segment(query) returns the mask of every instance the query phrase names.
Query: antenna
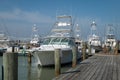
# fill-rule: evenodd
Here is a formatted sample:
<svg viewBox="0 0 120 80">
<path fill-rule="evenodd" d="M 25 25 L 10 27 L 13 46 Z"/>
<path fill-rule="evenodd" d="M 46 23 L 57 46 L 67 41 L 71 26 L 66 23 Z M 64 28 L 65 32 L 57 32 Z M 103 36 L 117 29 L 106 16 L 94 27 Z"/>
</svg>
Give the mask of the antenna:
<svg viewBox="0 0 120 80">
<path fill-rule="evenodd" d="M 10 36 L 10 34 L 5 23 L 4 19 L 0 16 L 1 19 L 0 19 L 2 23 L 2 25 L 1 25 L 3 29 L 4 33 Z"/>
</svg>

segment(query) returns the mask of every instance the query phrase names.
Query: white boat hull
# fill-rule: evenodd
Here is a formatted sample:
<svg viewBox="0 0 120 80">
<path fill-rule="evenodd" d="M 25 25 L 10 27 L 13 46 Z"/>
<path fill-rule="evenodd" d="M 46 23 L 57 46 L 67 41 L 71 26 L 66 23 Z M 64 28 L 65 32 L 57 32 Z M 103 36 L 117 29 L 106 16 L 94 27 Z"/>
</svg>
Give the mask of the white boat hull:
<svg viewBox="0 0 120 80">
<path fill-rule="evenodd" d="M 35 51 L 37 52 L 33 53 L 33 56 L 37 59 L 37 63 L 41 65 L 39 66 L 47 66 L 54 65 L 55 62 L 54 57 L 54 50 L 50 51 Z M 70 63 L 72 60 L 72 50 L 63 50 L 61 56 L 61 64 L 63 64 Z M 81 53 L 78 53 L 77 55 L 77 59 L 79 59 L 81 55 Z"/>
</svg>

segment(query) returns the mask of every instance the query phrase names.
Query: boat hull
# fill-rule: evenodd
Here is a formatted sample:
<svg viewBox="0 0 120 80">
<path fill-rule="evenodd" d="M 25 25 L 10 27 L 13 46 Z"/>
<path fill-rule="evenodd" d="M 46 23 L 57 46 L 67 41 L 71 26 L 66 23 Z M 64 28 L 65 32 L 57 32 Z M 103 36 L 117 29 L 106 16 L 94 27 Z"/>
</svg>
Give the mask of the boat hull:
<svg viewBox="0 0 120 80">
<path fill-rule="evenodd" d="M 95 53 L 98 52 L 102 51 L 102 46 L 91 46 L 91 48 L 95 49 Z"/>
<path fill-rule="evenodd" d="M 2 48 L 0 50 L 0 56 L 4 56 L 3 55 L 6 51 L 8 49 Z"/>
<path fill-rule="evenodd" d="M 55 54 L 54 50 L 50 51 L 37 51 L 33 53 L 33 56 L 37 59 L 37 63 L 41 66 L 50 66 L 54 65 L 55 61 L 54 58 L 54 52 Z M 60 54 L 61 58 L 61 64 L 63 64 L 70 63 L 72 60 L 72 56 L 73 56 L 72 54 L 72 50 L 62 50 L 62 53 Z M 79 59 L 81 54 L 79 52 L 77 55 L 77 59 Z"/>
</svg>

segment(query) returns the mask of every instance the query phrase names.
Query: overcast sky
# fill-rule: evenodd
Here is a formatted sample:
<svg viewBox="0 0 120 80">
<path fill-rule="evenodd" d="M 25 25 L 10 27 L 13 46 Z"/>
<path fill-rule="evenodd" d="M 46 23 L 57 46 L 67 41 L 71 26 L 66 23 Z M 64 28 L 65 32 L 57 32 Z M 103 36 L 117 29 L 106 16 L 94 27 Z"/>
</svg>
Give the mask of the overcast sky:
<svg viewBox="0 0 120 80">
<path fill-rule="evenodd" d="M 0 26 L 2 27 L 6 27 L 8 31 L 10 36 L 12 36 L 20 38 L 29 38 L 31 35 L 32 27 L 35 23 L 37 25 L 39 30 L 39 34 L 42 36 L 47 34 L 51 31 L 50 30 L 56 19 L 56 14 L 62 13 L 67 14 L 69 14 L 73 16 L 74 22 L 79 24 L 81 30 L 81 34 L 84 39 L 86 39 L 90 32 L 90 25 L 94 19 L 97 25 L 97 29 L 100 36 L 104 36 L 105 32 L 104 28 L 105 29 L 108 23 L 109 24 L 113 24 L 113 25 L 117 30 L 116 29 L 116 34 L 120 34 L 118 30 L 120 29 L 119 24 L 120 26 L 120 0 L 0 0 Z"/>
</svg>

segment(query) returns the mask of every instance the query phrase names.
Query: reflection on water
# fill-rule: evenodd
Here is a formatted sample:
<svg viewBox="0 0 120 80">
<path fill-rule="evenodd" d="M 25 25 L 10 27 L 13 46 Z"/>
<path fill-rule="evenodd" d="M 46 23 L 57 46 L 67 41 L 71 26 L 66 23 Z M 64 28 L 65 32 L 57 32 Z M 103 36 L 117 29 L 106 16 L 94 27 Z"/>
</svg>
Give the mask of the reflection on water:
<svg viewBox="0 0 120 80">
<path fill-rule="evenodd" d="M 2 62 L 2 57 L 0 55 L 0 80 L 2 80 L 2 64 L 3 60 Z"/>
<path fill-rule="evenodd" d="M 55 77 L 54 68 L 55 67 L 43 67 L 45 68 L 41 67 L 38 67 L 36 62 L 33 56 L 32 59 L 32 64 L 28 64 L 27 59 L 27 57 L 25 56 L 19 56 L 18 59 L 18 80 L 50 80 L 54 78 Z M 2 76 L 1 72 L 2 73 L 1 67 L 3 63 L 2 64 L 3 61 L 1 56 L 0 59 L 0 80 L 2 79 L 1 75 Z M 70 68 L 71 66 L 71 64 L 63 67 L 62 68 L 61 72 L 63 72 Z"/>
<path fill-rule="evenodd" d="M 38 72 L 38 79 L 36 80 L 49 80 L 53 78 L 54 76 L 54 68 L 37 68 Z"/>
</svg>

